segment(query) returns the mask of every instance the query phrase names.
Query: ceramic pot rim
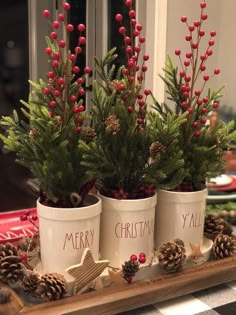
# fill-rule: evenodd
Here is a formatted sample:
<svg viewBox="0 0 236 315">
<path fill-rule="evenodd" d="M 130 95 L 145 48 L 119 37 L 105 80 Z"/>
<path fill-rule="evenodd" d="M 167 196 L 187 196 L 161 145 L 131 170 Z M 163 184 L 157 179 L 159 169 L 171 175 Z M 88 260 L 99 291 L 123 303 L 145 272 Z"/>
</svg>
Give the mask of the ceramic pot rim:
<svg viewBox="0 0 236 315">
<path fill-rule="evenodd" d="M 178 201 L 182 202 L 187 203 L 187 202 L 200 201 L 206 198 L 208 193 L 208 191 L 207 189 L 203 189 L 203 190 L 191 192 L 181 192 L 162 190 L 158 190 L 157 192 L 157 196 L 158 200 L 166 200 L 167 203 L 172 202 Z"/>
</svg>

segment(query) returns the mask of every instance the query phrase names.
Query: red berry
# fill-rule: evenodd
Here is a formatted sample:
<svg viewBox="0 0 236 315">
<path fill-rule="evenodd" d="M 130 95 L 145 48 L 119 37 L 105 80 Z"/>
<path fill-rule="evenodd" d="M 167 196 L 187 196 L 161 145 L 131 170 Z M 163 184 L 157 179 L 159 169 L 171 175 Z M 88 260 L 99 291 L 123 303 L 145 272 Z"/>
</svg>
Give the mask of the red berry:
<svg viewBox="0 0 236 315">
<path fill-rule="evenodd" d="M 128 62 L 128 66 L 129 68 L 133 68 L 135 64 L 134 60 L 132 59 L 131 58 Z"/>
<path fill-rule="evenodd" d="M 199 137 L 201 133 L 200 130 L 196 130 L 198 131 L 195 131 L 194 135 L 195 137 Z"/>
<path fill-rule="evenodd" d="M 142 43 L 144 43 L 146 39 L 145 38 L 144 36 L 140 36 L 139 38 L 139 42 Z"/>
<path fill-rule="evenodd" d="M 141 125 L 142 123 L 143 125 L 143 119 L 142 118 L 138 118 L 137 120 L 137 124 Z"/>
<path fill-rule="evenodd" d="M 67 26 L 66 24 L 66 29 L 68 32 L 72 32 L 74 30 L 74 26 L 72 24 L 68 24 Z"/>
<path fill-rule="evenodd" d="M 77 59 L 76 58 L 75 54 L 71 54 L 70 57 L 69 57 L 72 62 L 73 62 Z"/>
<path fill-rule="evenodd" d="M 48 111 L 49 114 L 51 118 L 54 117 L 54 112 L 52 111 Z"/>
<path fill-rule="evenodd" d="M 183 94 L 184 99 L 185 98 L 188 98 L 189 97 L 189 93 L 185 91 Z"/>
<path fill-rule="evenodd" d="M 202 61 L 206 60 L 207 56 L 204 54 L 203 53 L 200 57 L 200 58 Z"/>
<path fill-rule="evenodd" d="M 38 220 L 38 216 L 37 215 L 33 215 L 32 218 L 33 221 L 37 221 Z"/>
<path fill-rule="evenodd" d="M 51 55 L 52 51 L 53 50 L 49 47 L 45 48 L 45 54 L 50 55 Z"/>
<path fill-rule="evenodd" d="M 56 29 L 60 28 L 59 27 L 59 22 L 57 21 L 53 21 L 52 23 L 52 27 Z"/>
<path fill-rule="evenodd" d="M 84 36 L 80 36 L 79 39 L 79 43 L 80 45 L 84 45 L 86 42 L 86 38 Z"/>
<path fill-rule="evenodd" d="M 145 105 L 145 101 L 142 99 L 141 98 L 138 102 L 139 107 L 140 106 L 144 106 Z"/>
<path fill-rule="evenodd" d="M 72 69 L 72 72 L 75 73 L 75 74 L 80 72 L 80 68 L 78 66 L 74 66 Z"/>
<path fill-rule="evenodd" d="M 51 63 L 53 68 L 57 68 L 59 66 L 59 62 L 57 60 L 53 60 L 52 63 Z"/>
<path fill-rule="evenodd" d="M 139 258 L 139 262 L 142 264 L 146 262 L 146 257 L 144 256 L 140 256 Z"/>
<path fill-rule="evenodd" d="M 75 103 L 77 99 L 78 98 L 74 95 L 71 95 L 70 100 L 72 103 Z"/>
<path fill-rule="evenodd" d="M 179 56 L 181 54 L 181 50 L 180 49 L 176 49 L 175 51 L 175 55 Z"/>
<path fill-rule="evenodd" d="M 207 120 L 206 118 L 201 118 L 200 122 L 202 123 L 200 124 L 205 124 Z"/>
<path fill-rule="evenodd" d="M 190 76 L 186 76 L 185 79 L 186 82 L 190 82 L 191 81 L 191 77 Z"/>
<path fill-rule="evenodd" d="M 136 27 L 138 31 L 141 31 L 143 28 L 144 27 L 140 24 L 137 24 Z"/>
<path fill-rule="evenodd" d="M 145 54 L 143 57 L 144 62 L 145 61 L 149 60 L 149 55 Z"/>
<path fill-rule="evenodd" d="M 130 256 L 130 260 L 135 261 L 137 261 L 138 258 L 137 257 L 135 254 L 133 254 Z"/>
<path fill-rule="evenodd" d="M 216 30 L 215 32 L 214 30 L 210 32 L 211 37 L 217 36 L 216 35 Z"/>
<path fill-rule="evenodd" d="M 79 105 L 78 107 L 78 111 L 81 112 L 82 112 L 86 109 L 85 108 L 83 105 Z"/>
<path fill-rule="evenodd" d="M 200 6 L 202 9 L 206 7 L 206 2 L 202 2 L 201 1 Z"/>
<path fill-rule="evenodd" d="M 184 64 L 187 68 L 190 64 L 190 61 L 189 60 L 185 60 L 184 63 Z"/>
<path fill-rule="evenodd" d="M 55 59 L 59 60 L 61 56 L 59 52 L 55 52 L 53 56 Z"/>
<path fill-rule="evenodd" d="M 197 43 L 192 43 L 191 47 L 194 49 L 197 49 L 198 47 L 198 43 L 196 42 Z"/>
<path fill-rule="evenodd" d="M 195 122 L 192 123 L 192 126 L 195 128 L 197 128 L 199 124 L 196 120 Z"/>
<path fill-rule="evenodd" d="M 119 33 L 123 35 L 126 33 L 126 28 L 124 26 L 120 26 L 122 27 L 119 27 Z"/>
<path fill-rule="evenodd" d="M 143 256 L 146 257 L 146 254 L 143 252 L 142 251 L 139 255 L 139 257 Z"/>
<path fill-rule="evenodd" d="M 54 101 L 52 100 L 49 105 L 51 106 L 49 107 L 55 108 L 57 105 L 56 101 Z"/>
<path fill-rule="evenodd" d="M 57 33 L 55 32 L 51 32 L 50 35 L 51 40 L 52 39 L 56 39 L 57 37 Z"/>
<path fill-rule="evenodd" d="M 84 83 L 84 79 L 82 78 L 78 78 L 77 81 L 78 84 L 81 85 Z"/>
<path fill-rule="evenodd" d="M 118 87 L 120 91 L 122 91 L 126 90 L 126 88 L 125 84 L 122 83 L 118 85 L 120 86 Z"/>
<path fill-rule="evenodd" d="M 79 116 L 77 116 L 76 120 L 78 123 L 82 123 L 83 121 L 83 117 Z"/>
<path fill-rule="evenodd" d="M 212 39 L 210 39 L 208 43 L 210 45 L 208 46 L 213 46 L 215 43 L 216 42 Z"/>
<path fill-rule="evenodd" d="M 127 54 L 131 54 L 132 52 L 132 46 L 127 46 L 126 48 L 126 52 Z"/>
<path fill-rule="evenodd" d="M 206 20 L 208 17 L 208 15 L 206 14 L 202 14 L 201 17 L 202 20 Z"/>
<path fill-rule="evenodd" d="M 203 100 L 202 99 L 198 99 L 196 103 L 197 103 L 197 105 L 201 106 L 203 102 Z"/>
<path fill-rule="evenodd" d="M 194 113 L 193 112 L 193 108 L 189 107 L 191 108 L 188 108 L 189 115 L 190 114 Z"/>
<path fill-rule="evenodd" d="M 28 259 L 28 257 L 26 253 L 22 253 L 20 256 L 21 260 L 23 261 L 27 261 Z"/>
<path fill-rule="evenodd" d="M 133 36 L 135 37 L 139 36 L 139 31 L 135 29 L 133 32 Z"/>
<path fill-rule="evenodd" d="M 47 77 L 53 79 L 55 77 L 55 73 L 51 71 L 49 73 L 48 71 Z"/>
<path fill-rule="evenodd" d="M 134 10 L 130 10 L 129 12 L 129 16 L 130 18 L 134 18 L 136 13 L 135 12 Z"/>
<path fill-rule="evenodd" d="M 204 81 L 208 81 L 209 79 L 209 75 L 204 75 L 203 77 Z"/>
<path fill-rule="evenodd" d="M 190 25 L 189 27 L 189 31 L 192 32 L 195 30 L 195 26 L 194 25 Z"/>
<path fill-rule="evenodd" d="M 48 18 L 50 15 L 50 11 L 48 10 L 43 10 L 42 15 L 44 16 L 42 17 Z"/>
<path fill-rule="evenodd" d="M 44 87 L 43 94 L 45 95 L 49 95 L 50 93 L 50 89 L 46 87 L 45 89 Z"/>
<path fill-rule="evenodd" d="M 59 97 L 61 93 L 60 92 L 59 90 L 55 90 L 54 92 L 54 96 L 57 97 Z"/>
<path fill-rule="evenodd" d="M 27 219 L 27 215 L 21 215 L 20 218 L 21 221 L 26 221 Z"/>
<path fill-rule="evenodd" d="M 190 58 L 188 59 L 192 58 L 192 54 L 193 53 L 190 52 L 186 53 L 186 58 Z"/>
<path fill-rule="evenodd" d="M 123 73 L 124 75 L 128 75 L 129 73 L 129 71 L 126 67 L 124 70 L 123 68 Z"/>
<path fill-rule="evenodd" d="M 203 114 L 206 114 L 207 112 L 207 108 L 203 107 L 201 110 L 202 115 Z"/>
<path fill-rule="evenodd" d="M 205 65 L 201 65 L 200 68 L 200 69 L 202 72 L 206 70 L 206 66 Z"/>
<path fill-rule="evenodd" d="M 137 24 L 137 23 L 136 19 L 131 19 L 131 23 L 133 26 Z"/>
<path fill-rule="evenodd" d="M 125 3 L 125 4 L 127 7 L 131 7 L 132 3 L 132 0 L 126 0 Z"/>
<path fill-rule="evenodd" d="M 146 72 L 148 68 L 147 69 L 147 65 L 146 67 L 145 65 L 141 67 L 142 72 Z"/>
<path fill-rule="evenodd" d="M 203 101 L 206 105 L 209 101 L 209 100 L 206 96 L 204 99 L 203 97 Z"/>
<path fill-rule="evenodd" d="M 200 96 L 201 92 L 200 90 L 196 90 L 195 93 L 196 96 Z"/>
<path fill-rule="evenodd" d="M 89 74 L 91 71 L 90 67 L 85 67 L 84 70 L 84 74 Z"/>
<path fill-rule="evenodd" d="M 201 23 L 199 22 L 201 21 L 195 21 L 194 24 L 195 27 L 199 27 Z"/>
<path fill-rule="evenodd" d="M 128 276 L 124 279 L 129 283 L 133 282 L 132 281 L 132 276 Z"/>
<path fill-rule="evenodd" d="M 141 51 L 141 47 L 139 46 L 135 46 L 135 52 L 139 53 Z"/>
<path fill-rule="evenodd" d="M 199 34 L 200 36 L 204 36 L 205 35 L 205 31 L 203 30 L 199 30 Z"/>
<path fill-rule="evenodd" d="M 66 11 L 70 10 L 70 4 L 68 2 L 64 2 L 66 3 L 63 3 L 63 9 Z"/>
<path fill-rule="evenodd" d="M 151 94 L 151 90 L 149 89 L 145 89 L 144 92 L 145 95 L 150 95 Z"/>
<path fill-rule="evenodd" d="M 184 71 L 180 71 L 180 77 L 185 77 L 185 72 Z"/>
<path fill-rule="evenodd" d="M 190 35 L 186 35 L 185 38 L 186 41 L 191 41 L 192 40 L 192 36 Z"/>
<path fill-rule="evenodd" d="M 127 35 L 124 39 L 124 41 L 126 44 L 130 44 L 131 42 L 131 38 L 128 36 Z"/>
<path fill-rule="evenodd" d="M 187 21 L 187 17 L 186 16 L 182 16 L 181 19 L 182 22 L 186 22 Z"/>
<path fill-rule="evenodd" d="M 214 70 L 214 74 L 217 75 L 220 73 L 220 69 L 219 68 L 215 68 Z"/>
<path fill-rule="evenodd" d="M 77 27 L 78 31 L 81 32 L 85 31 L 85 25 L 83 24 L 79 24 Z"/>
<path fill-rule="evenodd" d="M 82 127 L 81 126 L 77 126 L 75 130 L 77 133 L 81 133 L 82 129 Z"/>
<path fill-rule="evenodd" d="M 83 97 L 85 94 L 85 90 L 81 88 L 80 90 L 79 88 L 79 93 L 78 93 L 80 97 Z"/>
<path fill-rule="evenodd" d="M 130 106 L 128 106 L 127 109 L 129 113 L 132 113 L 134 111 L 134 107 Z"/>
<path fill-rule="evenodd" d="M 65 18 L 63 14 L 59 14 L 58 16 L 58 20 L 62 22 L 66 19 Z"/>
<path fill-rule="evenodd" d="M 188 105 L 187 102 L 182 102 L 181 105 L 182 108 L 187 108 Z"/>
<path fill-rule="evenodd" d="M 82 48 L 78 46 L 76 48 L 75 46 L 75 51 L 77 54 L 81 54 L 82 52 Z"/>
<path fill-rule="evenodd" d="M 115 19 L 117 22 L 121 22 L 123 19 L 123 18 L 122 14 L 116 14 Z"/>
<path fill-rule="evenodd" d="M 215 109 L 219 107 L 219 104 L 216 102 L 215 101 L 212 105 L 212 109 L 213 108 Z"/>
</svg>

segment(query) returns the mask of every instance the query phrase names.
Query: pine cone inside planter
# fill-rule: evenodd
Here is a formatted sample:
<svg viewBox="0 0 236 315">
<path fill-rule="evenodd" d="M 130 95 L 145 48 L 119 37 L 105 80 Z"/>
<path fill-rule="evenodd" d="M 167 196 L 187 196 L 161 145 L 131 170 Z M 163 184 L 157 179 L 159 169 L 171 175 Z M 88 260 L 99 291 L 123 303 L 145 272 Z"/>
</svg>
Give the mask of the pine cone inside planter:
<svg viewBox="0 0 236 315">
<path fill-rule="evenodd" d="M 29 271 L 24 275 L 24 276 L 22 280 L 21 285 L 22 289 L 26 292 L 30 292 L 31 293 L 35 291 L 40 283 L 40 276 L 36 273 Z"/>
<path fill-rule="evenodd" d="M 236 254 L 236 239 L 230 236 L 221 234 L 217 236 L 214 242 L 212 250 L 213 252 L 213 254 L 216 259 L 220 259 L 228 257 L 235 256 Z"/>
<path fill-rule="evenodd" d="M 19 256 L 15 256 L 13 255 L 11 256 L 7 256 L 3 258 L 1 258 L 0 263 L 0 279 L 6 282 L 16 282 L 21 279 L 22 279 L 24 272 L 24 266 L 23 266 L 21 258 Z"/>
<path fill-rule="evenodd" d="M 159 263 L 166 271 L 171 272 L 175 272 L 182 268 L 182 267 L 185 262 L 186 258 L 185 249 L 182 243 L 178 240 L 176 244 L 175 240 L 174 242 L 169 242 L 165 243 L 159 248 L 158 253 L 158 257 Z"/>
<path fill-rule="evenodd" d="M 35 292 L 38 295 L 42 298 L 49 301 L 56 300 L 63 298 L 67 291 L 67 283 L 63 275 L 56 273 L 49 273 L 42 276 L 40 281 Z"/>
<path fill-rule="evenodd" d="M 218 216 L 219 215 L 210 214 L 205 217 L 204 230 L 204 232 L 205 236 L 213 240 L 218 236 L 216 235 L 222 234 L 231 236 L 233 231 L 232 227 L 228 222 Z"/>
<path fill-rule="evenodd" d="M 126 261 L 122 266 L 123 278 L 126 279 L 130 277 L 136 276 L 135 275 L 139 270 L 139 262 L 135 260 L 128 260 L 130 261 Z"/>
</svg>

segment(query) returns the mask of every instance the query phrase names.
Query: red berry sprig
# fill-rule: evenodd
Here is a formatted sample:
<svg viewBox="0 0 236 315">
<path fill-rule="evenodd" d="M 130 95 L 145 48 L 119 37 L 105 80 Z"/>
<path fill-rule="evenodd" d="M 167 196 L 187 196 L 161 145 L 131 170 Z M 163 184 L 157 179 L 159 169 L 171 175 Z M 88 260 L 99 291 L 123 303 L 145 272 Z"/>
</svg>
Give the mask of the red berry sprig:
<svg viewBox="0 0 236 315">
<path fill-rule="evenodd" d="M 36 232 L 39 229 L 36 223 L 37 219 L 38 221 L 38 216 L 36 215 L 31 215 L 31 211 L 30 210 L 26 210 L 23 215 L 20 216 L 20 220 L 22 221 L 26 221 L 30 222 L 33 226 Z"/>
<path fill-rule="evenodd" d="M 146 257 L 145 253 L 141 252 L 138 256 L 134 254 L 131 255 L 129 260 L 128 263 L 134 261 L 132 262 L 136 262 L 138 267 L 139 267 L 140 264 L 144 264 L 146 261 Z M 133 275 L 131 276 L 132 275 L 128 275 L 123 278 L 129 283 L 131 283 L 133 279 Z"/>
</svg>

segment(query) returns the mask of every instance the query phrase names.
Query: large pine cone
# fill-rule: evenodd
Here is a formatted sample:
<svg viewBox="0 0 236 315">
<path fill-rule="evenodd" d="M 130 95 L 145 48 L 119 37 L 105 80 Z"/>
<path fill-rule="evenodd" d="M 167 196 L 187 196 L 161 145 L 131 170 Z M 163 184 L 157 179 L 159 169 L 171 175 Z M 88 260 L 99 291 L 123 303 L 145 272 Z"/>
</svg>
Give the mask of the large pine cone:
<svg viewBox="0 0 236 315">
<path fill-rule="evenodd" d="M 37 294 L 42 298 L 49 301 L 56 300 L 63 298 L 67 291 L 67 283 L 63 275 L 56 273 L 49 273 L 42 276 L 39 284 L 35 292 Z"/>
<path fill-rule="evenodd" d="M 221 234 L 217 236 L 214 242 L 212 250 L 213 252 L 213 254 L 216 259 L 220 259 L 228 257 L 235 256 L 236 254 L 236 239 L 230 236 Z"/>
<path fill-rule="evenodd" d="M 218 216 L 219 215 L 210 214 L 205 217 L 204 232 L 204 234 L 209 238 L 213 240 L 218 236 L 216 235 L 222 234 L 231 236 L 232 234 L 232 227 L 228 222 Z"/>
<path fill-rule="evenodd" d="M 158 257 L 159 263 L 166 271 L 171 272 L 175 272 L 180 269 L 181 269 L 186 260 L 185 249 L 179 241 L 178 244 L 174 241 L 175 242 L 169 242 L 165 243 L 159 248 L 158 253 Z"/>
<path fill-rule="evenodd" d="M 40 282 L 40 276 L 36 273 L 30 271 L 26 273 L 23 278 L 21 284 L 22 289 L 26 292 L 34 292 L 37 288 Z"/>
<path fill-rule="evenodd" d="M 127 278 L 131 276 L 131 277 L 135 276 L 135 275 L 139 270 L 139 263 L 138 261 L 130 260 L 128 261 L 126 261 L 122 266 L 123 277 L 126 279 Z"/>
<path fill-rule="evenodd" d="M 22 279 L 24 271 L 24 269 L 21 258 L 18 256 L 7 256 L 3 258 L 1 258 L 0 263 L 0 279 L 1 279 L 6 282 L 16 282 L 21 279 Z"/>
<path fill-rule="evenodd" d="M 17 248 L 13 245 L 10 243 L 8 242 L 4 244 L 0 244 L 0 261 L 1 259 L 2 258 L 3 258 L 7 256 L 18 256 Z"/>
</svg>

